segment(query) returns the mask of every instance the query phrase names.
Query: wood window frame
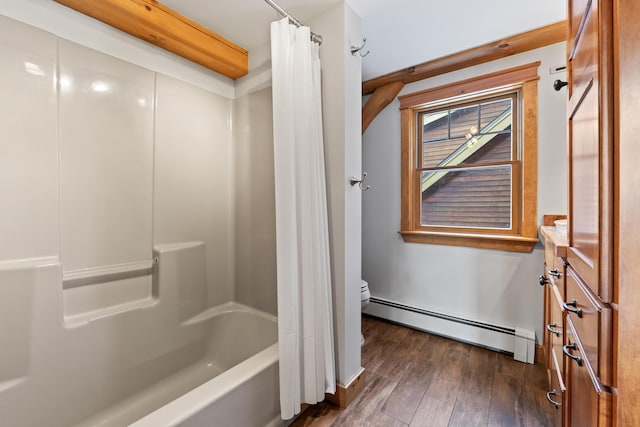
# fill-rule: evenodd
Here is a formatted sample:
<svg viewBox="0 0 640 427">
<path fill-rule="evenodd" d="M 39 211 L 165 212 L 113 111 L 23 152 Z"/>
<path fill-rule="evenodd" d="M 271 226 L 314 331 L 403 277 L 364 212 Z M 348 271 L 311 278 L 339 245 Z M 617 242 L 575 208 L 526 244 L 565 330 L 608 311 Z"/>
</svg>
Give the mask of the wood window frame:
<svg viewBox="0 0 640 427">
<path fill-rule="evenodd" d="M 405 95 L 399 97 L 401 114 L 401 228 L 399 232 L 405 242 L 451 245 L 505 250 L 523 252 L 530 252 L 538 241 L 537 232 L 537 143 L 538 125 L 537 120 L 538 92 L 537 88 L 539 61 L 532 63 Z M 500 230 L 480 229 L 465 229 L 440 231 L 428 230 L 420 224 L 420 191 L 417 169 L 418 147 L 417 140 L 418 118 L 420 113 L 435 103 L 446 103 L 457 100 L 464 102 L 467 98 L 476 97 L 485 93 L 490 94 L 509 87 L 518 88 L 520 95 L 520 140 L 519 166 L 520 172 L 519 187 L 513 189 L 512 203 L 518 203 L 516 223 L 512 224 L 513 230 L 509 235 Z"/>
</svg>

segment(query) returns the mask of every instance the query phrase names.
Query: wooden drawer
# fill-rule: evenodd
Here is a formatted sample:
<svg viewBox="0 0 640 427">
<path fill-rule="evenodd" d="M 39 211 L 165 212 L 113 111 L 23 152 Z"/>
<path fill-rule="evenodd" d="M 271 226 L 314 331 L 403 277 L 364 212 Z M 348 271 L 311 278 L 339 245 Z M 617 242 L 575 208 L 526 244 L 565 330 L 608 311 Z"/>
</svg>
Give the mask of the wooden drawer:
<svg viewBox="0 0 640 427">
<path fill-rule="evenodd" d="M 557 258 L 555 254 L 555 247 L 553 244 L 545 242 L 545 267 L 554 265 L 554 259 Z M 546 273 L 546 268 L 545 271 Z"/>
<path fill-rule="evenodd" d="M 568 319 L 572 321 L 576 332 L 583 346 L 583 353 L 587 362 L 591 365 L 596 377 L 605 385 L 612 385 L 611 352 L 612 345 L 611 336 L 611 309 L 602 304 L 589 290 L 573 269 L 570 266 L 567 270 L 566 281 L 567 287 L 566 302 L 563 307 L 568 313 Z"/>
<path fill-rule="evenodd" d="M 553 263 L 550 268 L 546 271 L 548 277 L 551 284 L 556 287 L 562 299 L 564 299 L 566 295 L 566 283 L 565 285 L 566 267 L 565 262 L 560 258 L 556 257 L 553 261 Z"/>
<path fill-rule="evenodd" d="M 551 334 L 548 329 L 547 325 L 554 322 L 551 319 L 551 302 L 553 297 L 551 287 L 548 283 L 544 287 L 544 308 L 543 306 L 544 314 L 543 336 L 544 354 L 545 358 L 544 363 L 548 372 L 551 368 L 551 349 L 552 347 Z M 543 277 L 546 277 L 547 267 L 545 263 L 544 268 Z"/>
<path fill-rule="evenodd" d="M 595 376 L 589 363 L 584 363 L 585 357 L 584 350 L 570 317 L 567 317 L 567 343 L 575 344 L 575 348 L 569 350 L 570 354 L 584 361 L 580 364 L 564 355 L 567 362 L 568 385 L 567 392 L 569 412 L 568 416 L 569 426 L 592 427 L 602 427 L 610 425 L 611 417 L 611 394 L 600 383 Z"/>
<path fill-rule="evenodd" d="M 562 427 L 563 416 L 566 399 L 566 389 L 565 384 L 558 371 L 558 365 L 562 360 L 562 355 L 558 356 L 554 351 L 551 352 L 552 368 L 550 371 L 550 388 L 546 395 L 547 402 L 556 409 L 553 426 L 558 427 Z"/>
<path fill-rule="evenodd" d="M 548 267 L 553 268 L 558 258 L 566 258 L 568 244 L 566 232 L 562 233 L 554 226 L 542 226 L 540 230 L 544 239 L 545 255 L 545 262 Z M 559 215 L 560 219 L 567 219 Z"/>
<path fill-rule="evenodd" d="M 549 323 L 545 326 L 546 330 L 549 335 L 549 347 L 556 357 L 559 357 L 558 361 L 562 361 L 562 347 L 564 344 L 564 312 L 562 308 L 563 300 L 557 287 L 549 284 L 550 298 L 549 310 L 550 314 Z M 561 362 L 555 369 L 563 380 L 565 380 L 564 366 Z M 552 368 L 553 366 L 553 359 L 551 356 L 549 363 Z"/>
</svg>

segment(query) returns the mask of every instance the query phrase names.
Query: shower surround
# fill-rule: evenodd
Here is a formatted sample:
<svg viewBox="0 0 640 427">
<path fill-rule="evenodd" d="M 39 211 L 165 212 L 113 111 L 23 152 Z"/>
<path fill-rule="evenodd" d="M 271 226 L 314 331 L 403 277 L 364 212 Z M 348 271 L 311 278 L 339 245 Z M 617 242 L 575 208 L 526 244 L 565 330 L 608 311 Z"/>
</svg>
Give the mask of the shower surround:
<svg viewBox="0 0 640 427">
<path fill-rule="evenodd" d="M 268 195 L 274 184 L 254 181 L 255 176 L 269 170 L 270 157 L 257 159 L 247 144 L 257 144 L 256 152 L 269 153 L 270 135 L 270 90 L 264 90 L 236 101 L 68 41 L 0 15 L 0 193 L 4 207 L 0 213 L 0 318 L 0 418 L 2 425 L 121 425 L 145 414 L 122 415 L 125 407 L 135 401 L 149 412 L 223 371 L 276 343 L 276 338 L 264 331 L 265 342 L 234 356 L 212 352 L 216 346 L 226 347 L 215 332 L 223 311 L 240 312 L 275 324 L 275 270 L 260 260 L 274 258 L 274 234 Z M 248 219 L 260 212 L 264 227 L 260 234 L 236 236 L 238 208 L 247 205 L 254 208 Z M 151 403 L 155 383 L 175 377 L 176 389 Z M 228 327 L 252 342 L 253 320 L 242 321 Z M 241 256 L 255 241 L 260 243 L 245 260 Z M 241 272 L 242 284 L 236 288 L 236 269 Z M 250 153 L 238 160 L 241 148 Z M 262 274 L 262 283 L 250 282 Z"/>
</svg>

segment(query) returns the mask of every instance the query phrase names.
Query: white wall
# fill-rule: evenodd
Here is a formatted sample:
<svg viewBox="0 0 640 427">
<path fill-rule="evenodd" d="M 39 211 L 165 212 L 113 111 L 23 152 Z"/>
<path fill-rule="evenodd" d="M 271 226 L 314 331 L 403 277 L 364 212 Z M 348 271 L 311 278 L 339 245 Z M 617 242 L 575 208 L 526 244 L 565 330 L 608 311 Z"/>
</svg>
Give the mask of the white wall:
<svg viewBox="0 0 640 427">
<path fill-rule="evenodd" d="M 405 243 L 397 233 L 400 226 L 400 122 L 399 103 L 396 99 L 372 123 L 363 136 L 363 162 L 372 189 L 363 195 L 363 278 L 369 282 L 372 295 L 424 309 L 497 325 L 535 330 L 537 338 L 541 340 L 542 316 L 542 288 L 536 283 L 543 266 L 543 247 L 538 243 L 532 253 L 519 253 L 494 250 L 411 243 Z M 564 74 L 549 75 L 549 67 L 564 65 L 565 43 L 555 45 L 421 81 L 405 86 L 400 95 L 539 60 L 543 61 L 540 67 L 538 118 L 539 131 L 538 144 L 538 220 L 544 213 L 566 213 L 566 93 L 553 91 L 552 82 L 557 78 L 565 78 Z M 455 324 L 440 333 L 456 336 Z"/>
<path fill-rule="evenodd" d="M 347 4 L 341 4 L 307 22 L 314 32 L 324 36 L 321 50 L 323 95 L 323 115 L 331 253 L 334 311 L 335 348 L 337 361 L 337 382 L 346 385 L 360 373 L 360 293 L 361 261 L 361 191 L 349 185 L 349 177 L 361 175 L 361 67 L 360 58 L 352 56 L 349 51 L 349 45 L 361 42 L 360 19 Z"/>
<path fill-rule="evenodd" d="M 386 0 L 347 0 L 362 18 L 364 36 L 367 37 L 367 50 L 371 50 L 371 54 L 363 61 L 363 78 L 366 80 L 456 52 L 564 20 L 566 15 L 566 2 L 555 0 L 520 1 L 508 0 L 452 0 L 446 1 Z"/>
</svg>

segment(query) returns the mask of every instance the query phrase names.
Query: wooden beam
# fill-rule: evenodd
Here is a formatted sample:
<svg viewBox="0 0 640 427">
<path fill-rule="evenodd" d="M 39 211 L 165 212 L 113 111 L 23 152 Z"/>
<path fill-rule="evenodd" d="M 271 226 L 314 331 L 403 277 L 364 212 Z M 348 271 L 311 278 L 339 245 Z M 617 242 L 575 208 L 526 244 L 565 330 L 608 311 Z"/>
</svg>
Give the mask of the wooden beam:
<svg viewBox="0 0 640 427">
<path fill-rule="evenodd" d="M 362 133 L 364 133 L 368 126 L 379 113 L 389 104 L 390 104 L 404 86 L 404 82 L 396 81 L 377 88 L 376 89 L 363 108 L 362 115 Z"/>
<path fill-rule="evenodd" d="M 450 55 L 426 62 L 398 71 L 365 81 L 362 86 L 362 95 L 368 95 L 380 88 L 395 82 L 410 83 L 438 75 L 487 62 L 564 41 L 566 40 L 566 21 L 556 23 L 526 32 Z"/>
<path fill-rule="evenodd" d="M 248 51 L 154 0 L 55 0 L 55 1 L 125 32 L 233 79 L 246 75 L 248 71 Z"/>
</svg>

